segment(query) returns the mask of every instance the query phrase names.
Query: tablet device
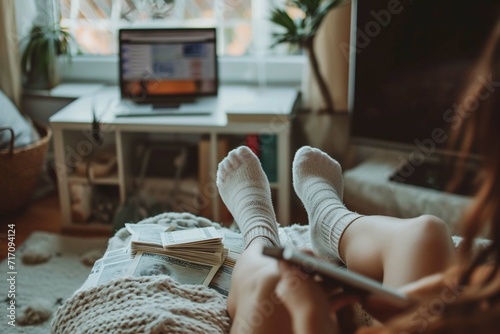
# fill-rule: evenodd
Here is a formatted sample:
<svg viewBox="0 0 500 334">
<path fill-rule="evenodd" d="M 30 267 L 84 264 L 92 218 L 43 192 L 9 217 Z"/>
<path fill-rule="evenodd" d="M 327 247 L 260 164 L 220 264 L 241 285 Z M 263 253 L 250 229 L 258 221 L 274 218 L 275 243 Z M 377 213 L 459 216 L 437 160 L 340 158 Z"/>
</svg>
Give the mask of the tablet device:
<svg viewBox="0 0 500 334">
<path fill-rule="evenodd" d="M 403 293 L 394 289 L 387 288 L 377 281 L 359 274 L 343 269 L 325 260 L 320 259 L 296 249 L 288 247 L 264 247 L 263 254 L 301 266 L 305 272 L 318 274 L 324 279 L 332 279 L 346 289 L 356 290 L 369 295 L 375 295 L 382 298 L 395 306 L 404 308 L 409 306 L 415 302 Z"/>
</svg>

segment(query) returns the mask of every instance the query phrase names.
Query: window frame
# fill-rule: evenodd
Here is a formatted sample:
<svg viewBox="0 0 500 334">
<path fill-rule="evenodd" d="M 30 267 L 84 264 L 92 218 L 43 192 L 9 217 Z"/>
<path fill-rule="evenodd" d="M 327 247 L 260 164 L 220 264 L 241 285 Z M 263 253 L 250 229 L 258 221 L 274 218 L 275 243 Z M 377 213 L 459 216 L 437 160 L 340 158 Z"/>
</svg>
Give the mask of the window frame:
<svg viewBox="0 0 500 334">
<path fill-rule="evenodd" d="M 268 55 L 263 52 L 258 52 L 254 55 L 236 56 L 219 56 L 219 79 L 221 84 L 255 84 L 264 85 L 268 84 L 291 85 L 295 86 L 301 84 L 308 58 L 304 54 L 292 55 Z M 67 82 L 95 82 L 118 85 L 118 70 L 119 64 L 117 55 L 106 56 L 90 55 L 74 55 L 70 62 L 61 66 L 61 80 Z M 16 8 L 18 23 L 18 31 L 22 34 L 29 30 L 26 24 L 35 20 L 49 22 L 54 20 L 55 10 L 36 10 L 36 8 L 43 8 L 45 2 L 45 7 L 53 5 L 56 0 L 36 0 L 36 6 L 34 0 L 16 0 Z M 285 0 L 273 0 L 278 4 Z M 257 10 L 265 10 L 261 8 Z"/>
</svg>

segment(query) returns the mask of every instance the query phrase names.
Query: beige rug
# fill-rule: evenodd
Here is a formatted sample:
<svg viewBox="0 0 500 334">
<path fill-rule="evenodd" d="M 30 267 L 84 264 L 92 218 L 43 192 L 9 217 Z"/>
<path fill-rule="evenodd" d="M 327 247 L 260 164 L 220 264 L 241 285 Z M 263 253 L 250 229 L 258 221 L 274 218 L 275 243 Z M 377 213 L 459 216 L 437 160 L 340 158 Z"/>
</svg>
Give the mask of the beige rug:
<svg viewBox="0 0 500 334">
<path fill-rule="evenodd" d="M 10 276 L 7 260 L 3 261 L 0 266 L 0 333 L 49 333 L 51 319 L 56 310 L 86 279 L 95 260 L 102 256 L 107 245 L 108 238 L 83 238 L 63 236 L 44 232 L 34 232 L 23 245 L 18 246 L 15 259 L 16 272 L 15 279 L 15 308 L 16 327 L 9 326 L 8 319 L 10 300 L 8 296 L 10 285 L 7 280 Z"/>
</svg>

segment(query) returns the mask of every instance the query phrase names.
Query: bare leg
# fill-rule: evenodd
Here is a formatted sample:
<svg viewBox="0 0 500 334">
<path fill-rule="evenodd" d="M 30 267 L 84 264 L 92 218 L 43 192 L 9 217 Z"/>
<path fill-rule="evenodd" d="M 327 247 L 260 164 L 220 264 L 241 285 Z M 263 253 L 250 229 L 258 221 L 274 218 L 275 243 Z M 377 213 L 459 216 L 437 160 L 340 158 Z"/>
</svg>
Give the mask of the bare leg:
<svg viewBox="0 0 500 334">
<path fill-rule="evenodd" d="M 385 285 L 397 287 L 431 274 L 443 271 L 455 261 L 455 252 L 450 233 L 445 223 L 437 217 L 426 215 L 411 219 L 403 219 L 381 216 L 367 216 L 359 218 L 348 227 L 341 238 L 340 247 L 340 253 L 347 266 L 352 270 L 382 281 Z"/>
<path fill-rule="evenodd" d="M 271 200 L 270 186 L 257 157 L 246 147 L 241 147 L 232 151 L 228 155 L 219 165 L 217 176 L 217 185 L 222 198 L 235 219 L 243 235 L 245 246 L 245 250 L 238 260 L 233 272 L 230 293 L 228 299 L 228 312 L 233 322 L 231 333 L 291 333 L 290 317 L 287 310 L 279 301 L 274 293 L 275 286 L 279 279 L 279 273 L 277 261 L 262 255 L 263 246 L 276 246 L 280 244 L 278 234 L 278 227 Z"/>
<path fill-rule="evenodd" d="M 345 262 L 350 269 L 379 280 L 390 286 L 399 286 L 413 281 L 427 275 L 442 271 L 454 261 L 454 251 L 450 234 L 445 224 L 438 218 L 427 215 L 412 219 L 401 219 L 379 216 L 362 216 L 352 212 L 344 206 L 342 200 L 343 184 L 340 165 L 322 151 L 309 147 L 304 147 L 296 152 L 293 164 L 293 174 L 294 188 L 304 204 L 308 214 L 313 247 L 320 255 Z"/>
</svg>

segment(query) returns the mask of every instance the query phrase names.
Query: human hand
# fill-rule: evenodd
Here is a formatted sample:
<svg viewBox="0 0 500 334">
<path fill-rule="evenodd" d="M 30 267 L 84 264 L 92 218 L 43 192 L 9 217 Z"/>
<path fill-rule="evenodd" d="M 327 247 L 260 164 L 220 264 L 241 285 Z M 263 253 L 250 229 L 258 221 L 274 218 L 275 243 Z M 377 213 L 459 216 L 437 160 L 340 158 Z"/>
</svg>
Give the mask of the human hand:
<svg viewBox="0 0 500 334">
<path fill-rule="evenodd" d="M 444 273 L 438 273 L 433 275 L 427 276 L 421 279 L 403 286 L 398 289 L 401 292 L 405 294 L 412 299 L 415 300 L 415 304 L 427 296 L 431 296 L 432 294 L 437 292 L 445 287 Z M 361 303 L 364 309 L 377 320 L 384 322 L 397 315 L 414 306 L 414 304 L 404 308 L 396 306 L 377 296 L 372 295 L 361 299 Z"/>
<path fill-rule="evenodd" d="M 281 276 L 275 291 L 278 296 L 291 315 L 295 331 L 299 333 L 305 332 L 324 333 L 330 333 L 338 328 L 336 321 L 335 314 L 338 310 L 349 304 L 356 302 L 359 297 L 339 292 L 338 286 L 333 286 L 324 284 L 312 273 L 306 271 L 299 266 L 289 264 L 284 261 L 280 261 L 279 268 Z M 332 294 L 336 297 L 331 299 Z"/>
</svg>

